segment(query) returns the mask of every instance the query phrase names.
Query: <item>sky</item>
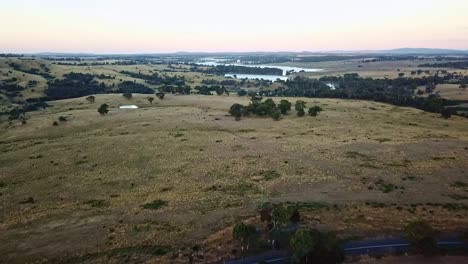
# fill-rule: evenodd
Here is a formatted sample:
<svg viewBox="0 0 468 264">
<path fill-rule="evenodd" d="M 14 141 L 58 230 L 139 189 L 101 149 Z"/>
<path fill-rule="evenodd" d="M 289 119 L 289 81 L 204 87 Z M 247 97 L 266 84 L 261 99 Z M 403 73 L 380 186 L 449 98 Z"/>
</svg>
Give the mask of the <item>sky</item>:
<svg viewBox="0 0 468 264">
<path fill-rule="evenodd" d="M 371 50 L 376 50 L 409 47 L 468 49 L 468 0 L 328 0 L 324 1 L 310 0 L 238 0 L 232 1 L 212 0 L 30 0 L 0 0 L 0 53 L 11 52 L 73 52 L 96 53 L 165 53 L 181 51 L 198 52 L 292 51 Z"/>
</svg>

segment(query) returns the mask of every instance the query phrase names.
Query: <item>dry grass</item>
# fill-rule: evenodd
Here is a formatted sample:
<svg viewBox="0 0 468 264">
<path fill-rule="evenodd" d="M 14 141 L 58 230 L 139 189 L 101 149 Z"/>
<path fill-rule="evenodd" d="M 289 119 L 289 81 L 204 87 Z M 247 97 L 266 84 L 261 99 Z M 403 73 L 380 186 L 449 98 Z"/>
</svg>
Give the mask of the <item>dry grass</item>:
<svg viewBox="0 0 468 264">
<path fill-rule="evenodd" d="M 265 201 L 322 202 L 336 204 L 363 203 L 369 200 L 390 203 L 424 203 L 436 200 L 442 203 L 467 203 L 453 200 L 446 194 L 463 194 L 461 190 L 452 188 L 453 182 L 465 180 L 468 143 L 468 123 L 463 118 L 442 119 L 435 114 L 373 102 L 302 98 L 309 106 L 318 105 L 325 110 L 317 118 L 309 117 L 298 118 L 293 113 L 276 122 L 268 118 L 245 118 L 237 122 L 225 112 L 233 102 L 247 103 L 247 98 L 219 96 L 171 96 L 149 105 L 145 95 L 136 95 L 129 101 L 119 95 L 97 95 L 95 104 L 90 104 L 83 98 L 49 102 L 53 106 L 46 110 L 29 113 L 27 125 L 0 123 L 1 144 L 0 171 L 1 192 L 0 251 L 7 259 L 25 260 L 40 256 L 53 257 L 110 250 L 147 244 L 169 246 L 191 245 L 238 219 L 251 215 L 257 204 Z M 369 189 L 380 180 L 405 188 L 384 193 L 377 188 Z M 111 108 L 108 116 L 100 116 L 96 110 L 101 103 L 108 103 Z M 117 106 L 130 103 L 140 105 L 138 110 L 119 110 Z M 165 206 L 146 210 L 143 205 L 162 200 Z M 68 121 L 52 126 L 59 116 L 65 116 Z M 34 203 L 24 203 L 30 196 Z M 468 224 L 462 221 L 450 224 Z M 292 102 L 300 98 L 289 98 Z"/>
</svg>

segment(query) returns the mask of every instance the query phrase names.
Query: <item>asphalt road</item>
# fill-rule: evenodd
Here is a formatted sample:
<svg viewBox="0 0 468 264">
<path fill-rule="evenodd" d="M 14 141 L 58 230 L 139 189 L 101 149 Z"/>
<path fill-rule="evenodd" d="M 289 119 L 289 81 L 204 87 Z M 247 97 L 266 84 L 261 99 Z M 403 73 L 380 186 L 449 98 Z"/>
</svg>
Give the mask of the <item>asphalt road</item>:
<svg viewBox="0 0 468 264">
<path fill-rule="evenodd" d="M 388 239 L 371 239 L 360 241 L 354 241 L 346 243 L 342 246 L 347 256 L 352 256 L 372 254 L 384 254 L 402 252 L 407 252 L 410 245 L 408 241 L 400 238 L 392 238 Z M 284 251 L 271 251 L 260 255 L 248 257 L 241 259 L 226 261 L 220 263 L 233 264 L 255 264 L 260 261 L 264 261 L 269 264 L 290 263 L 292 252 Z M 461 240 L 454 237 L 447 237 L 440 240 L 438 243 L 439 248 L 444 249 L 455 249 L 465 247 L 467 247 L 468 245 L 464 244 Z"/>
</svg>

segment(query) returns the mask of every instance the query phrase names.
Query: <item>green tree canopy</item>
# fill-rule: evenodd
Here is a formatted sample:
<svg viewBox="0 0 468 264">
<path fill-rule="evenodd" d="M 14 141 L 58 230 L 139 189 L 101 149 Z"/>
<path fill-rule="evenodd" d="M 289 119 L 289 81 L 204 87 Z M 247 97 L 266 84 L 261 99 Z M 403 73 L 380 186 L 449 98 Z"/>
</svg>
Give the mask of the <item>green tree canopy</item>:
<svg viewBox="0 0 468 264">
<path fill-rule="evenodd" d="M 296 112 L 297 110 L 297 115 L 300 116 L 304 116 L 305 114 L 306 102 L 302 101 L 303 100 L 298 100 L 297 102 L 296 100 L 295 107 Z"/>
<path fill-rule="evenodd" d="M 108 107 L 108 105 L 106 104 L 102 104 L 98 109 L 97 111 L 101 114 L 99 115 L 105 115 L 109 112 Z"/>
<path fill-rule="evenodd" d="M 410 241 L 412 250 L 418 253 L 425 255 L 433 255 L 437 253 L 437 234 L 436 232 L 429 223 L 423 220 L 417 220 L 419 221 L 414 221 L 408 224 L 405 228 L 406 237 Z"/>
</svg>

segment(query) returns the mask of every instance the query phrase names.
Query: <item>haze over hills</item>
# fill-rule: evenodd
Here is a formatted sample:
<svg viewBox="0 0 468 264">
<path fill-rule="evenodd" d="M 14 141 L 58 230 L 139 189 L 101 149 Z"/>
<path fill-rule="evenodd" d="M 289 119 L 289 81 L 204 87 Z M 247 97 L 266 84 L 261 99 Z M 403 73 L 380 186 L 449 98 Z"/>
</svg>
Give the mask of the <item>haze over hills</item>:
<svg viewBox="0 0 468 264">
<path fill-rule="evenodd" d="M 331 54 L 382 54 L 405 55 L 468 55 L 468 49 L 464 50 L 437 48 L 395 48 L 397 49 L 379 50 L 341 50 L 319 51 L 303 51 L 299 52 L 293 51 L 286 51 L 268 52 L 262 51 L 240 52 L 197 52 L 183 51 L 171 53 L 156 52 L 152 53 L 86 53 L 50 52 L 28 53 L 19 53 L 22 54 L 27 54 L 41 56 L 77 56 L 81 57 L 103 55 L 158 55 L 163 54 L 165 55 L 170 54 L 185 55 L 183 54 L 192 55 L 202 55 L 225 54 L 308 54 L 312 55 Z"/>
</svg>

